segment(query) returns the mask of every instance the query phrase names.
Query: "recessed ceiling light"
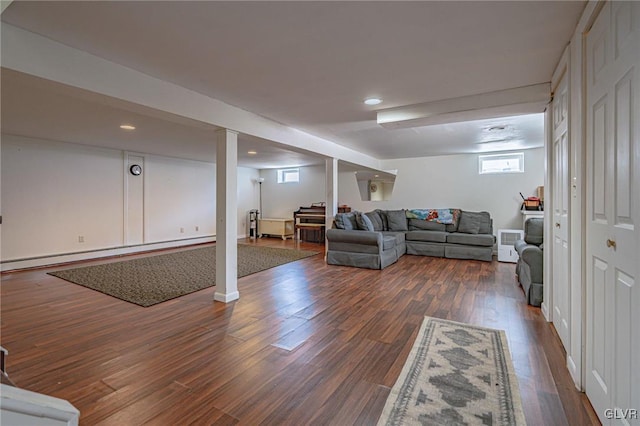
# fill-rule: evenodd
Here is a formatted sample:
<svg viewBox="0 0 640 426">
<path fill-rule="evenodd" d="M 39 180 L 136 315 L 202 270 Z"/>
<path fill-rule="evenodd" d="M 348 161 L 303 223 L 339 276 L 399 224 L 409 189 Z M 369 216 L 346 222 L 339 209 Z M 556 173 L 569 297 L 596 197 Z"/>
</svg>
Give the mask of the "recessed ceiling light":
<svg viewBox="0 0 640 426">
<path fill-rule="evenodd" d="M 247 152 L 248 154 L 252 155 L 256 155 L 257 153 L 257 151 L 253 150 L 251 150 Z"/>
<path fill-rule="evenodd" d="M 381 103 L 382 101 L 382 99 L 376 98 L 369 98 L 364 101 L 364 103 L 367 105 L 377 105 Z"/>
<path fill-rule="evenodd" d="M 376 174 L 376 175 L 373 176 L 377 178 L 380 176 Z"/>
<path fill-rule="evenodd" d="M 120 128 L 124 130 L 135 130 L 136 128 L 135 126 L 127 124 L 122 124 L 124 125 L 120 125 Z"/>
</svg>

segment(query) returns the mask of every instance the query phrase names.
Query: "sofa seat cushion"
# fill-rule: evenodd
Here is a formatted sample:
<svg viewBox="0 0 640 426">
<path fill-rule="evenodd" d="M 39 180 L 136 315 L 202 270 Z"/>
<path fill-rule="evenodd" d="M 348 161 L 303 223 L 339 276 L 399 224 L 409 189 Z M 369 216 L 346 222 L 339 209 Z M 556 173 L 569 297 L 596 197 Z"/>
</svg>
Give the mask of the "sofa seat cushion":
<svg viewBox="0 0 640 426">
<path fill-rule="evenodd" d="M 396 244 L 400 244 L 405 242 L 405 232 L 404 232 L 382 231 L 382 235 L 385 236 L 389 236 L 387 235 L 393 236 L 396 240 Z"/>
<path fill-rule="evenodd" d="M 408 241 L 414 241 L 433 242 L 446 243 L 447 239 L 448 232 L 438 231 L 418 230 L 416 231 L 410 231 L 406 233 L 405 239 Z"/>
<path fill-rule="evenodd" d="M 397 244 L 397 240 L 395 235 L 383 235 L 383 249 L 384 251 L 389 250 L 395 248 Z"/>
<path fill-rule="evenodd" d="M 476 246 L 490 247 L 494 245 L 495 241 L 495 237 L 490 234 L 477 234 L 455 233 L 451 233 L 447 235 L 447 242 L 454 244 L 460 244 Z"/>
</svg>

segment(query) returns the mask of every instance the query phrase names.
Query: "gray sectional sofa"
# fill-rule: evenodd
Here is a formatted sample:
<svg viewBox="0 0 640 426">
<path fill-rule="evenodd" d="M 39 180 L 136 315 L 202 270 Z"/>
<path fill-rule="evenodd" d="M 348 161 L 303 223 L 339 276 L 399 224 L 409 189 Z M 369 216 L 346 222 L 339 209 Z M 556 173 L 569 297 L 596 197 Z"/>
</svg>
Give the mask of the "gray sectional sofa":
<svg viewBox="0 0 640 426">
<path fill-rule="evenodd" d="M 516 268 L 516 272 L 519 282 L 522 286 L 528 303 L 534 306 L 540 306 L 543 299 L 543 251 L 544 247 L 543 240 L 544 220 L 541 218 L 530 218 L 526 220 L 524 228 L 524 239 L 515 241 L 514 246 L 519 256 L 518 262 Z"/>
<path fill-rule="evenodd" d="M 491 261 L 495 242 L 491 218 L 489 212 L 473 212 L 451 209 L 454 213 L 452 223 L 445 224 L 432 220 L 415 218 L 406 210 L 377 210 L 365 213 L 354 212 L 338 214 L 335 219 L 333 228 L 326 231 L 328 243 L 327 264 L 377 269 L 382 269 L 397 261 L 403 254 L 422 255 L 461 259 L 472 259 L 486 261 Z"/>
</svg>

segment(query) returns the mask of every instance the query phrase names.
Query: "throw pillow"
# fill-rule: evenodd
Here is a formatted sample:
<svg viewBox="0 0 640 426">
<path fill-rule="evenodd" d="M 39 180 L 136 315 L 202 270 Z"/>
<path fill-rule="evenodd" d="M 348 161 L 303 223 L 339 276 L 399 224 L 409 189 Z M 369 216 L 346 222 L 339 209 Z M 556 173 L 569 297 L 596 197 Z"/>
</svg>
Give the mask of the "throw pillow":
<svg viewBox="0 0 640 426">
<path fill-rule="evenodd" d="M 406 216 L 405 210 L 391 210 L 386 212 L 386 214 L 388 225 L 388 231 L 408 231 L 408 222 Z"/>
<path fill-rule="evenodd" d="M 490 214 L 487 212 L 483 211 L 476 213 L 479 215 L 480 219 L 480 226 L 479 233 L 484 234 L 492 234 L 493 232 L 492 221 Z"/>
<path fill-rule="evenodd" d="M 447 224 L 446 227 L 446 232 L 457 232 L 461 213 L 461 209 L 452 209 L 453 223 L 451 224 Z"/>
<path fill-rule="evenodd" d="M 379 209 L 374 210 L 377 212 L 382 220 L 383 229 L 381 230 L 385 231 L 389 230 L 389 227 L 387 215 L 387 211 Z"/>
<path fill-rule="evenodd" d="M 343 213 L 343 222 L 345 227 L 343 228 L 346 230 L 357 230 L 358 226 L 356 220 L 356 212 L 351 212 L 347 213 Z"/>
<path fill-rule="evenodd" d="M 373 225 L 374 231 L 380 231 L 384 230 L 383 221 L 378 212 L 379 211 L 373 211 L 371 212 L 364 213 L 365 216 L 368 217 Z"/>
<path fill-rule="evenodd" d="M 357 213 L 356 216 L 356 220 L 358 228 L 359 229 L 369 231 L 374 231 L 374 228 L 373 224 L 370 219 L 366 214 L 361 213 Z"/>
<path fill-rule="evenodd" d="M 336 229 L 340 229 L 351 230 L 358 229 L 358 226 L 356 222 L 356 216 L 355 212 L 351 212 L 347 213 L 337 213 L 334 219 Z"/>
<path fill-rule="evenodd" d="M 480 217 L 476 214 L 469 212 L 462 211 L 458 227 L 458 232 L 462 233 L 473 234 L 478 234 L 480 227 Z"/>
</svg>

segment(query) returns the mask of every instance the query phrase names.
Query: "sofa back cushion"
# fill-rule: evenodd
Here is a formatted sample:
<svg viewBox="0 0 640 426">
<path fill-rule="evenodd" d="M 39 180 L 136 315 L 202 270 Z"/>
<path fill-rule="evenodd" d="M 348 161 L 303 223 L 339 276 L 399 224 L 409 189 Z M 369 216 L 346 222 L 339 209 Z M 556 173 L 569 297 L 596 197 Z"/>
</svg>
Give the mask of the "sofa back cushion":
<svg viewBox="0 0 640 426">
<path fill-rule="evenodd" d="M 392 231 L 408 231 L 408 222 L 406 217 L 405 210 L 390 210 L 386 212 L 387 230 Z"/>
<path fill-rule="evenodd" d="M 472 234 L 492 234 L 492 226 L 490 214 L 487 212 L 474 212 L 462 211 L 461 213 L 457 232 Z"/>
<path fill-rule="evenodd" d="M 544 222 L 543 218 L 530 218 L 525 221 L 524 230 L 524 240 L 529 244 L 539 245 L 543 243 L 543 236 Z"/>
<path fill-rule="evenodd" d="M 438 231 L 445 232 L 447 225 L 435 222 L 418 219 L 408 219 L 408 230 L 425 230 Z"/>
</svg>

